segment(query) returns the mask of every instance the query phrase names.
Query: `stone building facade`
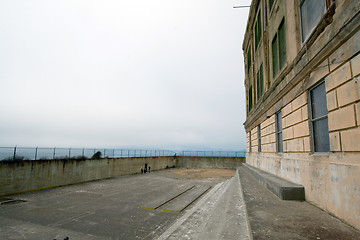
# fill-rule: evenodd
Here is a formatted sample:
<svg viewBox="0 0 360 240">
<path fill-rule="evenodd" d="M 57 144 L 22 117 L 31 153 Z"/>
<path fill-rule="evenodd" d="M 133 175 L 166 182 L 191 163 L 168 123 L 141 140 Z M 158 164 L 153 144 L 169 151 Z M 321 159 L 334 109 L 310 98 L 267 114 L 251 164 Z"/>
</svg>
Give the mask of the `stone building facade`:
<svg viewBox="0 0 360 240">
<path fill-rule="evenodd" d="M 360 230 L 360 30 L 360 0 L 252 0 L 243 46 L 246 76 L 245 80 L 247 115 L 247 119 L 244 124 L 247 136 L 247 150 L 246 163 L 289 180 L 304 185 L 306 200 L 343 220 Z"/>
</svg>

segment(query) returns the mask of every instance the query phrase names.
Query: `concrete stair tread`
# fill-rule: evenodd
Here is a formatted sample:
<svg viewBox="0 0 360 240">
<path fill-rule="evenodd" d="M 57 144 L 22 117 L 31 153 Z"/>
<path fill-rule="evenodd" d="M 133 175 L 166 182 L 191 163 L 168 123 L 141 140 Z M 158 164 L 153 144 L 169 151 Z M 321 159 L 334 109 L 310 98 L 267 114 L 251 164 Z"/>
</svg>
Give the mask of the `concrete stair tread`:
<svg viewBox="0 0 360 240">
<path fill-rule="evenodd" d="M 244 163 L 243 162 L 243 166 L 245 170 L 256 178 L 259 182 L 265 186 L 282 200 L 290 200 L 305 201 L 305 188 L 301 185 L 287 180 L 249 165 Z"/>
</svg>

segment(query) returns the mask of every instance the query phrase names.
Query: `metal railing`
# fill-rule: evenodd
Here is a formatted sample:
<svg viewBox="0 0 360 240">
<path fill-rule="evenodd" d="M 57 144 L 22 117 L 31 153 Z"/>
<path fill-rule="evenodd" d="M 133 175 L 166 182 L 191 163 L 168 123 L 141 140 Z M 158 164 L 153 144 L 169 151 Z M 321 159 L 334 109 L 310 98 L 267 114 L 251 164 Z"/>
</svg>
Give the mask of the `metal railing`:
<svg viewBox="0 0 360 240">
<path fill-rule="evenodd" d="M 51 148 L 29 147 L 16 147 L 0 147 L 0 161 L 11 161 L 34 160 L 43 160 L 66 159 L 78 159 L 103 158 L 122 158 L 145 157 L 172 156 L 194 156 L 217 157 L 244 157 L 246 152 L 236 151 L 186 151 L 176 152 L 171 150 L 151 149 L 121 149 L 87 148 L 56 148 L 58 147 Z"/>
<path fill-rule="evenodd" d="M 247 152 L 239 151 L 183 151 L 176 154 L 179 156 L 193 156 L 210 157 L 245 157 L 246 153 Z"/>
<path fill-rule="evenodd" d="M 53 147 L 55 148 L 25 147 L 16 147 L 0 147 L 0 161 L 5 160 L 11 161 L 16 160 L 41 160 L 64 159 L 78 159 L 95 158 L 99 157 L 104 158 L 121 158 L 144 157 L 169 156 L 174 156 L 176 153 L 170 150 L 156 150 L 150 149 L 146 150 L 140 149 L 121 149 L 79 148 L 61 148 Z M 97 154 L 98 151 L 101 154 Z"/>
</svg>

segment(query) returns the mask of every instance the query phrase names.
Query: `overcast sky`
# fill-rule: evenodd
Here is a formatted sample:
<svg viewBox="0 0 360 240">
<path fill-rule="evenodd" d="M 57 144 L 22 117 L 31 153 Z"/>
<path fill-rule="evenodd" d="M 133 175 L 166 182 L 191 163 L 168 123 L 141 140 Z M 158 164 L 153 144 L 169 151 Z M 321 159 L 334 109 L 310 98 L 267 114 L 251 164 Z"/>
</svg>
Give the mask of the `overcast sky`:
<svg viewBox="0 0 360 240">
<path fill-rule="evenodd" d="M 205 147 L 228 150 L 240 150 L 245 148 L 245 134 L 243 126 L 245 115 L 244 67 L 242 52 L 242 42 L 249 9 L 233 9 L 237 5 L 250 5 L 250 0 L 66 0 L 0 0 L 0 146 L 61 147 L 157 148 L 170 149 L 193 147 L 201 149 Z"/>
</svg>

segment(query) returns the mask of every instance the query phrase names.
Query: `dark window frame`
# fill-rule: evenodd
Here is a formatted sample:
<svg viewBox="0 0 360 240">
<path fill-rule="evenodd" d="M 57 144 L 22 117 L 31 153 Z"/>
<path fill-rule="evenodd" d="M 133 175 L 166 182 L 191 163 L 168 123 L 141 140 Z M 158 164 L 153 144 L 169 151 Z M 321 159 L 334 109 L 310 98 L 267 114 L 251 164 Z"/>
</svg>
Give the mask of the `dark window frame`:
<svg viewBox="0 0 360 240">
<path fill-rule="evenodd" d="M 316 28 L 321 22 L 323 17 L 325 16 L 328 9 L 331 3 L 331 0 L 320 0 L 320 1 L 324 1 L 320 3 L 325 3 L 325 8 L 319 17 L 319 18 L 312 28 L 310 29 L 308 29 L 307 33 L 305 33 L 304 28 L 305 25 L 303 20 L 304 16 L 303 18 L 302 6 L 303 7 L 305 2 L 308 1 L 317 1 L 315 2 L 319 3 L 319 0 L 299 0 L 299 8 L 300 26 L 301 40 L 303 44 L 311 37 L 314 32 Z"/>
<path fill-rule="evenodd" d="M 272 9 L 276 0 L 269 0 L 268 3 L 269 5 L 269 7 L 270 13 Z"/>
<path fill-rule="evenodd" d="M 250 85 L 248 92 L 248 111 L 249 113 L 252 109 L 253 105 L 253 94 L 252 85 Z"/>
<path fill-rule="evenodd" d="M 309 120 L 311 139 L 312 152 L 315 153 L 329 153 L 331 149 L 330 148 L 329 132 L 328 127 L 328 116 L 327 103 L 325 85 L 325 81 L 323 80 L 318 83 L 308 90 L 308 96 Z M 324 87 L 325 99 L 324 98 L 325 103 L 326 113 L 325 115 L 317 116 L 314 117 L 314 109 L 316 109 L 312 106 L 314 105 L 312 96 L 312 91 L 319 87 Z M 327 134 L 325 134 L 325 135 L 327 139 L 321 138 L 321 141 L 326 141 L 325 151 L 321 151 L 317 149 L 318 141 L 317 143 L 319 137 L 314 127 L 316 123 L 321 121 L 326 119 Z M 313 95 L 318 97 L 318 95 Z"/>
<path fill-rule="evenodd" d="M 259 9 L 257 15 L 256 15 L 255 30 L 255 50 L 257 50 L 260 44 L 262 37 L 262 22 L 261 9 Z"/>
<path fill-rule="evenodd" d="M 278 153 L 283 153 L 283 136 L 282 119 L 282 114 L 281 110 L 276 113 L 275 114 L 275 119 L 276 137 L 276 148 Z"/>
<path fill-rule="evenodd" d="M 251 43 L 248 49 L 247 56 L 247 72 L 249 76 L 250 74 L 250 68 L 251 70 L 252 61 L 251 56 L 252 58 L 251 49 Z"/>
<path fill-rule="evenodd" d="M 252 142 L 251 133 L 251 129 L 249 132 L 249 152 L 252 152 Z"/>
<path fill-rule="evenodd" d="M 283 18 L 279 25 L 278 29 L 274 37 L 273 38 L 271 45 L 272 55 L 272 64 L 273 78 L 275 78 L 281 71 L 286 65 L 287 59 L 287 53 L 286 42 L 287 44 L 286 37 L 286 31 L 285 18 Z"/>
<path fill-rule="evenodd" d="M 258 135 L 258 152 L 261 152 L 262 148 L 261 150 L 261 128 L 260 123 L 257 127 Z"/>
<path fill-rule="evenodd" d="M 257 87 L 256 85 L 257 93 L 257 100 L 259 100 L 262 96 L 264 93 L 264 79 L 263 68 L 263 64 L 261 64 L 258 71 L 257 70 L 256 79 L 256 83 Z"/>
</svg>

